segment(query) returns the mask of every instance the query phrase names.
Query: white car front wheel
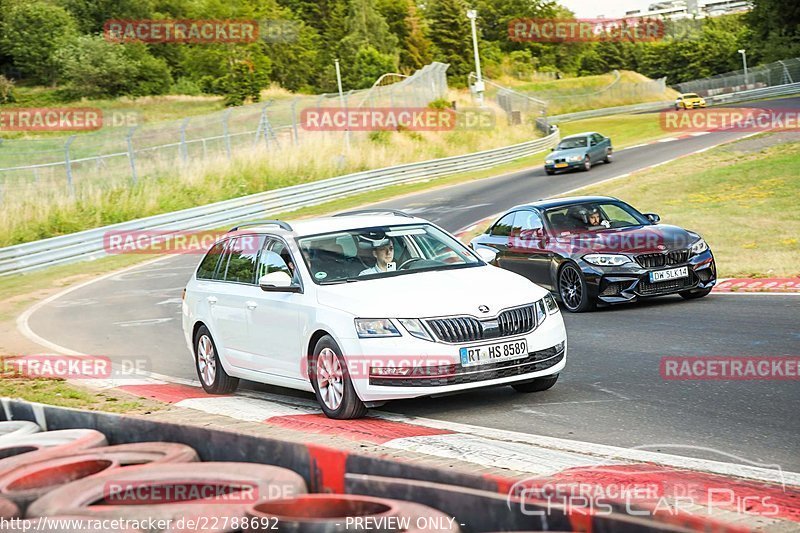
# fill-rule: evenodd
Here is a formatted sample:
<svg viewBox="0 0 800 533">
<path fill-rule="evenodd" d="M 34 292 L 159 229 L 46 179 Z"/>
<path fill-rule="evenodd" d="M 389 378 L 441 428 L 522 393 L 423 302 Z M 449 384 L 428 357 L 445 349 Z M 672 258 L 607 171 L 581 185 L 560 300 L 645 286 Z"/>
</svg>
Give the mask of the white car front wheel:
<svg viewBox="0 0 800 533">
<path fill-rule="evenodd" d="M 323 411 L 329 418 L 338 419 L 353 419 L 363 417 L 367 409 L 356 393 L 351 380 L 346 363 L 339 347 L 331 336 L 325 335 L 317 343 L 309 363 L 309 377 L 316 394 L 317 399 Z"/>
</svg>

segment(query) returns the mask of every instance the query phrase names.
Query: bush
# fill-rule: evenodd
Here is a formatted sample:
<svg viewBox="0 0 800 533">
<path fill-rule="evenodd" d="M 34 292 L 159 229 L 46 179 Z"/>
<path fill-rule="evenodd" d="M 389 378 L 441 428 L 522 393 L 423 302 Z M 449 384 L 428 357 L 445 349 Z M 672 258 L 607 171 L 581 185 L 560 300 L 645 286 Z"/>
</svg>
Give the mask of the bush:
<svg viewBox="0 0 800 533">
<path fill-rule="evenodd" d="M 125 95 L 136 96 L 163 94 L 169 89 L 172 80 L 169 69 L 164 61 L 150 55 L 145 46 L 140 44 L 118 44 L 108 42 L 99 36 L 82 36 L 75 39 L 57 51 L 55 55 L 67 93 L 77 97 L 101 98 Z"/>
<path fill-rule="evenodd" d="M 14 82 L 2 75 L 0 75 L 0 104 L 6 104 L 15 102 L 16 100 L 14 92 Z"/>
<path fill-rule="evenodd" d="M 371 131 L 368 135 L 369 140 L 374 143 L 382 145 L 389 145 L 391 138 L 391 132 L 386 130 L 379 130 L 375 131 Z"/>
<path fill-rule="evenodd" d="M 3 12 L 0 27 L 0 45 L 4 54 L 10 57 L 14 66 L 23 78 L 42 83 L 53 83 L 57 71 L 53 62 L 53 53 L 74 36 L 76 31 L 74 21 L 68 12 L 62 8 L 45 2 L 35 1 L 2 5 Z"/>
<path fill-rule="evenodd" d="M 173 84 L 169 90 L 170 94 L 181 95 L 198 96 L 203 93 L 200 84 L 193 81 L 185 77 L 181 77 Z"/>
</svg>

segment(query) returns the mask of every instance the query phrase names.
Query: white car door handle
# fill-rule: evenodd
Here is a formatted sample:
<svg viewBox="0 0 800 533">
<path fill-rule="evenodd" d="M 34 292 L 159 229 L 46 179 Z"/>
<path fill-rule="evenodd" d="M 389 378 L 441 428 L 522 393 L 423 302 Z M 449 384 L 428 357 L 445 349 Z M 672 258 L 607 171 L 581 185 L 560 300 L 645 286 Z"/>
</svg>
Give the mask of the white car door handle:
<svg viewBox="0 0 800 533">
<path fill-rule="evenodd" d="M 217 302 L 217 297 L 213 296 L 208 296 L 207 299 L 208 303 L 212 305 L 216 304 Z"/>
<path fill-rule="evenodd" d="M 246 307 L 251 310 L 255 309 L 259 305 L 255 302 L 253 301 L 247 301 L 246 303 Z"/>
</svg>

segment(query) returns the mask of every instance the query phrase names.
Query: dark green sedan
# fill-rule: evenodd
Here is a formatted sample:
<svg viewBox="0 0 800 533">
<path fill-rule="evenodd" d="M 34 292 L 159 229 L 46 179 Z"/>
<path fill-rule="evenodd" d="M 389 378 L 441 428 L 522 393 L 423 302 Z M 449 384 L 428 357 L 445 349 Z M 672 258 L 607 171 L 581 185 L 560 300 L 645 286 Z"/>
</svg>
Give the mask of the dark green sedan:
<svg viewBox="0 0 800 533">
<path fill-rule="evenodd" d="M 560 142 L 546 158 L 544 167 L 547 174 L 552 175 L 561 170 L 581 169 L 586 171 L 590 170 L 593 164 L 600 162 L 611 163 L 613 150 L 610 138 L 604 136 L 596 132 L 585 132 L 563 138 Z"/>
</svg>

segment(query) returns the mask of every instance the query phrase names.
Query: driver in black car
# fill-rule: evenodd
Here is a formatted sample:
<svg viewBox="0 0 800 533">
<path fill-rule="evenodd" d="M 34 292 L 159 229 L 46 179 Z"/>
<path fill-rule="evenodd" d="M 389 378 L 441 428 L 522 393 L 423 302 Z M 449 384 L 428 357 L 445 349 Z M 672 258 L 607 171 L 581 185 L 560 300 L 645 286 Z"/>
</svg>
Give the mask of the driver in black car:
<svg viewBox="0 0 800 533">
<path fill-rule="evenodd" d="M 394 255 L 394 245 L 391 239 L 386 238 L 378 241 L 373 241 L 373 246 L 372 253 L 376 260 L 376 264 L 372 267 L 359 272 L 359 276 L 374 274 L 395 270 L 395 264 L 393 263 Z"/>
</svg>

